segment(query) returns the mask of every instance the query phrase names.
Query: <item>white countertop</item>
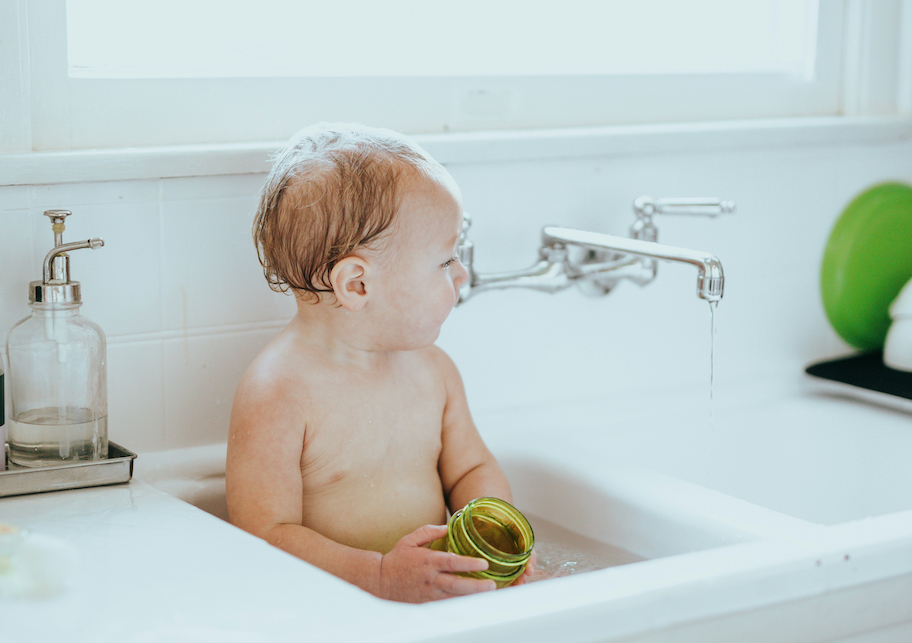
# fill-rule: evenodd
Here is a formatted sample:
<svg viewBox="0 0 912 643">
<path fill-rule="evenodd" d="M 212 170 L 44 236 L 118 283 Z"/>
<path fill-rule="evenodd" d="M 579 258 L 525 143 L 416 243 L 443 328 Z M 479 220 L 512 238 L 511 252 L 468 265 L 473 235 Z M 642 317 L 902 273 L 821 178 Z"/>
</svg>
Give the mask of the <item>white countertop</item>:
<svg viewBox="0 0 912 643">
<path fill-rule="evenodd" d="M 134 479 L 129 484 L 7 498 L 0 501 L 1 520 L 38 533 L 58 537 L 76 547 L 79 569 L 62 595 L 42 600 L 13 600 L 0 602 L 0 625 L 6 641 L 162 641 L 285 640 L 294 632 L 333 632 L 342 640 L 383 640 L 386 634 L 396 632 L 401 606 L 374 598 L 325 573 L 286 554 L 204 512 Z M 340 603 L 364 618 L 354 619 L 338 612 Z"/>
</svg>

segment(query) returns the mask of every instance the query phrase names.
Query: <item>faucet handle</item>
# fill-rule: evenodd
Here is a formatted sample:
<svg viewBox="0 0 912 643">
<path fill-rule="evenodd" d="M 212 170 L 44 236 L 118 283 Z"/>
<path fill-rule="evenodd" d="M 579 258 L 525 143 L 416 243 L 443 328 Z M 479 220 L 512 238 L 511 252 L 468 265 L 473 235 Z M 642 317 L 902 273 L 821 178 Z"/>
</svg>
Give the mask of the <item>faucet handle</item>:
<svg viewBox="0 0 912 643">
<path fill-rule="evenodd" d="M 469 213 L 463 211 L 463 219 L 460 237 L 460 243 L 464 242 L 467 238 L 467 234 L 470 227 L 472 223 L 472 219 Z"/>
<path fill-rule="evenodd" d="M 654 199 L 648 196 L 641 196 L 635 200 L 633 206 L 638 218 L 650 217 L 654 214 L 690 214 L 714 217 L 723 214 L 729 214 L 735 212 L 735 205 L 733 201 L 725 201 L 715 197 L 668 198 Z"/>
<path fill-rule="evenodd" d="M 632 238 L 653 242 L 657 241 L 658 231 L 651 218 L 655 214 L 674 214 L 697 215 L 715 217 L 724 214 L 732 214 L 735 210 L 735 203 L 714 197 L 690 197 L 654 199 L 648 196 L 641 196 L 634 200 L 633 207 L 638 220 L 631 227 L 630 233 Z"/>
<path fill-rule="evenodd" d="M 473 265 L 474 245 L 472 241 L 468 238 L 468 231 L 471 226 L 471 216 L 467 213 L 463 211 L 463 221 L 457 249 L 457 255 L 460 261 L 466 269 L 468 274 L 468 279 L 464 285 L 460 288 L 460 294 L 458 303 L 462 303 L 468 299 L 471 293 L 471 289 L 475 281 L 475 274 Z"/>
</svg>

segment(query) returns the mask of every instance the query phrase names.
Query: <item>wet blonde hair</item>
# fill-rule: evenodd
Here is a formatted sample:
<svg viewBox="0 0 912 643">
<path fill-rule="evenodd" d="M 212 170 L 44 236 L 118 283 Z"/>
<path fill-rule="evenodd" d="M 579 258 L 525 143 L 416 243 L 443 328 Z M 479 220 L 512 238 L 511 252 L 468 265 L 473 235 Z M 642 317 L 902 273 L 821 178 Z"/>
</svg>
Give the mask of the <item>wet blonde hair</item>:
<svg viewBox="0 0 912 643">
<path fill-rule="evenodd" d="M 253 228 L 253 236 L 269 287 L 280 292 L 292 291 L 306 300 L 318 301 L 321 293 L 332 293 L 329 277 L 335 264 L 358 248 L 371 246 L 393 223 L 401 201 L 401 186 L 406 178 L 417 175 L 435 176 L 442 167 L 412 141 L 393 131 L 354 124 L 321 123 L 299 131 L 275 157 L 273 167 L 262 190 Z"/>
</svg>

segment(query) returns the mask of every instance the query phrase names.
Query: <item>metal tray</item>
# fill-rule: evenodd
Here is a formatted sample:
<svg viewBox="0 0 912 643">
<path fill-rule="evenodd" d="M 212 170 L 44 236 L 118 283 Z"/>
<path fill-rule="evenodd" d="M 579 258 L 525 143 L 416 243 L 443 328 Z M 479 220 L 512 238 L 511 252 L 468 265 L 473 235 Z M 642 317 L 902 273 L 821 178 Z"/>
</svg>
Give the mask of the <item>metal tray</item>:
<svg viewBox="0 0 912 643">
<path fill-rule="evenodd" d="M 83 461 L 52 466 L 33 468 L 22 467 L 10 462 L 5 447 L 4 452 L 8 469 L 0 472 L 0 497 L 116 484 L 128 482 L 132 478 L 134 461 L 136 454 L 110 441 L 107 460 Z"/>
</svg>

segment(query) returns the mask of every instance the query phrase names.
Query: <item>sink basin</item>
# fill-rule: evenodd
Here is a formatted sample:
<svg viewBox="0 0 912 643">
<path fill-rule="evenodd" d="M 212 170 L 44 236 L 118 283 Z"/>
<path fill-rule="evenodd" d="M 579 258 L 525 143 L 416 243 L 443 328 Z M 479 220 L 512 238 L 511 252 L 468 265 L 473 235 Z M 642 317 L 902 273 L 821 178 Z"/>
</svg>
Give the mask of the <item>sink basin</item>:
<svg viewBox="0 0 912 643">
<path fill-rule="evenodd" d="M 557 462 L 516 453 L 499 458 L 514 491 L 513 504 L 527 516 L 535 532 L 540 568 L 533 580 L 541 580 L 750 542 L 770 535 L 801 534 L 813 526 L 681 480 L 635 467 L 613 467 L 600 472 L 578 472 Z M 226 444 L 144 454 L 137 462 L 136 477 L 223 520 L 227 520 L 224 479 Z"/>
<path fill-rule="evenodd" d="M 198 626 L 271 632 L 284 641 L 305 631 L 336 636 L 342 627 L 357 641 L 496 641 L 505 640 L 618 641 L 826 641 L 897 640 L 912 638 L 912 511 L 907 454 L 912 445 L 907 417 L 885 410 L 851 406 L 843 400 L 751 385 L 742 397 L 720 394 L 712 417 L 703 398 L 682 393 L 660 397 L 653 392 L 578 405 L 512 408 L 477 415 L 479 427 L 510 479 L 514 503 L 529 519 L 536 533 L 541 581 L 515 588 L 412 607 L 378 599 L 225 523 L 225 444 L 139 454 L 131 485 L 4 500 L 5 518 L 39 531 L 64 534 L 80 546 L 86 561 L 114 552 L 135 565 L 141 601 L 122 592 L 121 579 L 102 566 L 86 577 L 86 591 L 71 594 L 72 614 L 84 613 L 81 596 L 102 596 L 132 626 L 159 627 L 161 611 L 147 608 L 166 599 L 172 612 Z M 210 597 L 190 612 L 184 607 L 204 596 Z M 345 617 L 353 611 L 372 616 L 354 620 Z"/>
<path fill-rule="evenodd" d="M 479 426 L 510 480 L 514 504 L 531 520 L 542 567 L 536 582 L 517 588 L 408 608 L 376 598 L 248 537 L 250 547 L 275 556 L 275 564 L 319 600 L 332 589 L 318 613 L 342 600 L 410 624 L 411 640 L 565 640 L 606 640 L 730 641 L 734 632 L 757 634 L 737 640 L 837 641 L 849 635 L 888 627 L 892 633 L 912 634 L 912 610 L 905 599 L 912 582 L 912 511 L 903 511 L 908 493 L 881 494 L 892 482 L 883 472 L 874 478 L 873 459 L 855 459 L 856 471 L 846 471 L 844 459 L 849 452 L 876 453 L 871 437 L 897 437 L 907 422 L 864 424 L 868 433 L 858 437 L 839 422 L 883 417 L 876 411 L 853 413 L 830 400 L 783 398 L 772 404 L 754 391 L 751 405 L 736 400 L 717 409 L 715 427 L 689 420 L 677 404 L 592 404 L 569 414 L 567 409 L 514 409 L 480 418 Z M 212 528 L 227 516 L 224 486 L 225 444 L 139 455 L 134 477 L 203 510 L 194 512 Z M 871 482 L 846 505 L 830 501 L 844 475 L 856 481 L 867 474 Z M 245 569 L 245 587 L 274 568 Z M 755 436 L 748 451 L 735 449 L 738 436 Z M 809 628 L 808 613 L 826 614 Z M 246 535 L 227 528 L 224 537 Z M 851 521 L 865 511 L 874 518 Z M 788 444 L 792 450 L 776 450 L 773 444 Z M 470 611 L 476 618 L 468 623 L 462 616 Z"/>
</svg>

